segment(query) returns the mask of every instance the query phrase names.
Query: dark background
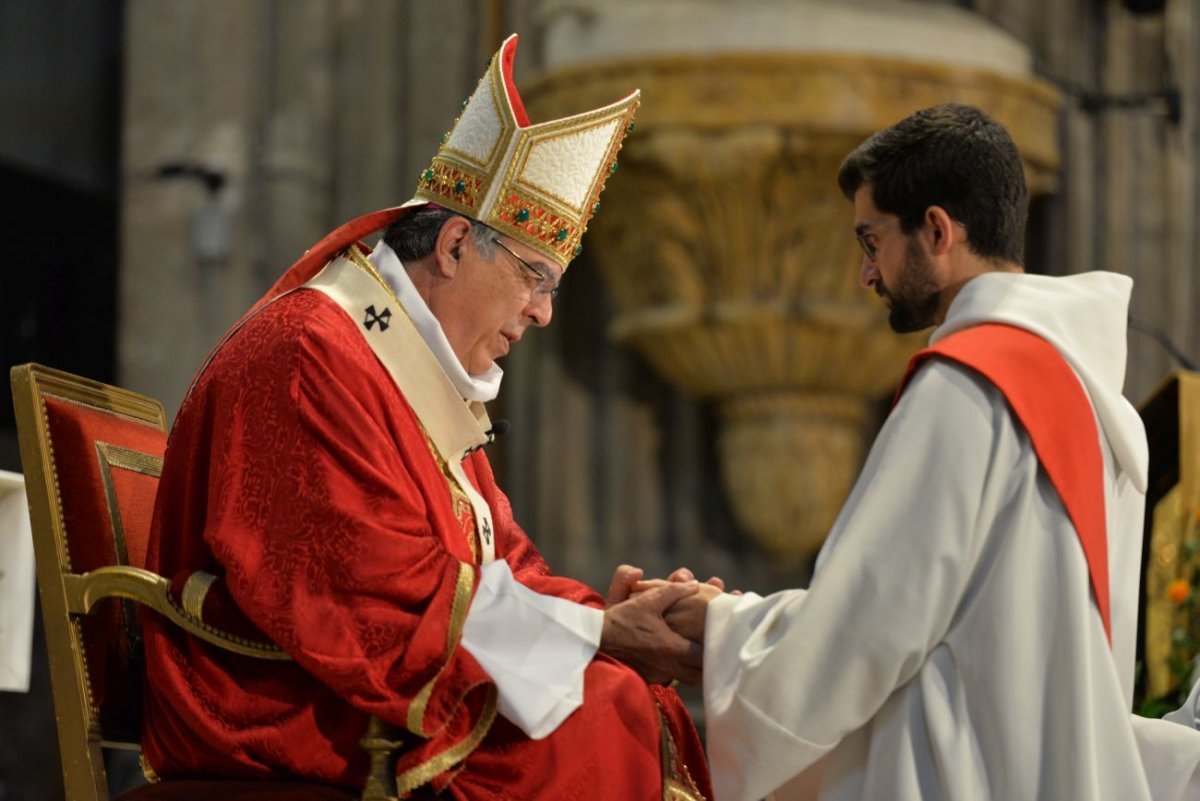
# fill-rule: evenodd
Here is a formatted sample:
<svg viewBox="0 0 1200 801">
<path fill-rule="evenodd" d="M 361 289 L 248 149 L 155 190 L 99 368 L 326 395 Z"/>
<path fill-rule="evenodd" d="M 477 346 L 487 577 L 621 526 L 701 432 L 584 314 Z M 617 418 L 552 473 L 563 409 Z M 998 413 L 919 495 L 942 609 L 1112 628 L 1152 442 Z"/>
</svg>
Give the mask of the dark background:
<svg viewBox="0 0 1200 801">
<path fill-rule="evenodd" d="M 0 362 L 6 373 L 12 365 L 33 360 L 108 382 L 114 378 L 119 140 L 123 3 L 116 0 L 3 0 L 0 4 L 0 195 L 4 198 L 0 222 L 0 244 L 5 258 L 0 274 Z M 41 801 L 62 797 L 45 650 L 39 618 L 35 623 L 33 671 L 30 694 L 0 692 L 0 721 L 22 721 L 21 726 L 5 725 L 0 730 L 0 801 Z M 6 390 L 0 408 L 0 469 L 21 472 L 10 395 Z"/>
</svg>

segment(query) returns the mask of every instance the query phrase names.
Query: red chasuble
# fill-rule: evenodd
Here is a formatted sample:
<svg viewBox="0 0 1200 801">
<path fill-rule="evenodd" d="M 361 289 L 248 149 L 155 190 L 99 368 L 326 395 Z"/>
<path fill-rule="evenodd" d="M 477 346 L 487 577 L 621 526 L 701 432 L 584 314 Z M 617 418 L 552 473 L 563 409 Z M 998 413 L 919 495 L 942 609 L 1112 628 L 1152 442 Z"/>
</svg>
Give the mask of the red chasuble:
<svg viewBox="0 0 1200 801">
<path fill-rule="evenodd" d="M 670 775 L 687 776 L 711 799 L 707 768 L 695 730 L 674 691 L 647 685 L 627 666 L 599 654 L 586 670 L 584 704 L 549 737 L 534 742 L 495 712 L 495 686 L 457 639 L 479 577 L 478 544 L 470 505 L 450 483 L 411 407 L 345 312 L 323 293 L 303 288 L 257 308 L 215 353 L 185 401 L 169 438 L 147 565 L 165 576 L 178 576 L 201 570 L 218 575 L 241 614 L 293 657 L 295 662 L 261 661 L 221 651 L 146 618 L 147 687 L 143 747 L 148 764 L 161 776 L 303 777 L 360 788 L 368 765 L 358 742 L 370 713 L 406 728 L 406 748 L 397 767 L 400 787 L 418 798 L 439 790 L 460 799 L 664 799 L 664 758 Z M 597 607 L 603 600 L 584 584 L 554 575 L 516 522 L 481 450 L 466 459 L 466 473 L 492 514 L 497 558 L 507 560 L 516 579 L 533 590 Z M 290 271 L 282 288 L 308 280 Z M 673 737 L 664 742 L 661 720 Z"/>
<path fill-rule="evenodd" d="M 929 358 L 945 358 L 976 371 L 1001 391 L 1018 421 L 1029 436 L 1041 466 L 1059 496 L 1079 538 L 1088 566 L 1092 591 L 1107 635 L 1111 643 L 1111 623 L 1103 462 L 1098 431 L 1090 403 L 1078 377 L 1054 347 L 1040 337 L 1024 329 L 1002 324 L 984 324 L 955 333 L 914 355 L 897 392 L 897 400 L 916 369 Z"/>
</svg>

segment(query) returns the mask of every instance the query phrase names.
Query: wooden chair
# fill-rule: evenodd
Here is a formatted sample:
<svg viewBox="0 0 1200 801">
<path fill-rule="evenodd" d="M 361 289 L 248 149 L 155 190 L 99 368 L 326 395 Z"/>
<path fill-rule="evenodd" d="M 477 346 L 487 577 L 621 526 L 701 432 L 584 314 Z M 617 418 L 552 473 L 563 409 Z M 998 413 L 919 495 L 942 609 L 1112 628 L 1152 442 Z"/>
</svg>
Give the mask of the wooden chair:
<svg viewBox="0 0 1200 801">
<path fill-rule="evenodd" d="M 141 632 L 136 603 L 211 644 L 256 659 L 289 659 L 278 646 L 225 633 L 186 612 L 172 595 L 169 580 L 144 568 L 152 514 L 168 434 L 162 404 L 131 392 L 30 363 L 12 368 L 11 376 L 19 442 L 31 515 L 41 607 L 48 651 L 65 791 L 68 801 L 110 801 L 102 747 L 138 749 L 142 681 Z M 165 781 L 121 793 L 119 801 L 193 801 L 207 800 L 349 801 L 356 796 L 343 789 L 295 782 L 191 780 Z M 371 755 L 371 771 L 362 801 L 385 801 L 395 796 L 393 743 L 388 726 L 373 718 L 362 743 Z"/>
</svg>

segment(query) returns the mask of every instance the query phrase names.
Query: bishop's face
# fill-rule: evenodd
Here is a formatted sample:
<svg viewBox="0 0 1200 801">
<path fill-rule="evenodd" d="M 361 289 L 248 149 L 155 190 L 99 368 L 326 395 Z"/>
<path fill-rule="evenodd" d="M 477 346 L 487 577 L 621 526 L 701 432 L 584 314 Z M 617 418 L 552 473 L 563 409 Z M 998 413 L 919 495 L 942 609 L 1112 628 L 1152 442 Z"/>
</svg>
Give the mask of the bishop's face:
<svg viewBox="0 0 1200 801">
<path fill-rule="evenodd" d="M 453 290 L 440 298 L 435 312 L 452 347 L 469 375 L 478 376 L 488 371 L 496 359 L 504 357 L 530 326 L 543 327 L 549 323 L 553 314 L 552 295 L 542 284 L 557 285 L 563 270 L 524 244 L 498 236 L 499 245 L 494 245 L 489 258 L 484 258 L 474 240 L 467 236 L 458 252 L 458 266 L 452 283 Z"/>
<path fill-rule="evenodd" d="M 870 185 L 866 183 L 855 192 L 855 233 L 864 253 L 860 271 L 860 285 L 871 288 L 888 303 L 889 325 L 900 334 L 917 331 L 934 325 L 940 302 L 941 290 L 928 256 L 916 234 L 906 235 L 901 229 L 897 215 L 883 212 L 875 206 Z"/>
</svg>

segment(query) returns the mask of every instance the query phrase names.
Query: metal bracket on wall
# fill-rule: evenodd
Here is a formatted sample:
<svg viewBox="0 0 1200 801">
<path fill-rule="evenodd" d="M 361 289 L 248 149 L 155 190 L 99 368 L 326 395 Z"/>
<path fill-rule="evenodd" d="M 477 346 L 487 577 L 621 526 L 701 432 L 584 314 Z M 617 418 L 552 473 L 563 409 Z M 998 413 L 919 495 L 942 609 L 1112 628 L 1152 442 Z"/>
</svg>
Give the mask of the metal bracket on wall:
<svg viewBox="0 0 1200 801">
<path fill-rule="evenodd" d="M 1076 93 L 1081 109 L 1090 113 L 1108 110 L 1124 110 L 1145 111 L 1164 117 L 1173 125 L 1178 125 L 1182 118 L 1182 97 L 1178 88 L 1169 87 L 1159 92 L 1110 95 L 1099 93 Z"/>
</svg>

